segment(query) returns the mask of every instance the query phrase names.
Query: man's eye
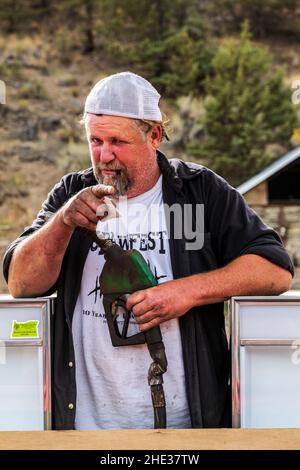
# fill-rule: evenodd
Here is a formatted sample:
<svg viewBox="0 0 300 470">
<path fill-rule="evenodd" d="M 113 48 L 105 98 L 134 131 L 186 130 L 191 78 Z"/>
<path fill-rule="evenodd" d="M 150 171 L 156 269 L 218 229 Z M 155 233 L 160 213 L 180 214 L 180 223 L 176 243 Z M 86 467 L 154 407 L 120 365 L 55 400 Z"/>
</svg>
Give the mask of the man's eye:
<svg viewBox="0 0 300 470">
<path fill-rule="evenodd" d="M 91 138 L 91 142 L 94 143 L 100 144 L 99 143 L 102 141 L 100 139 L 96 138 Z"/>
</svg>

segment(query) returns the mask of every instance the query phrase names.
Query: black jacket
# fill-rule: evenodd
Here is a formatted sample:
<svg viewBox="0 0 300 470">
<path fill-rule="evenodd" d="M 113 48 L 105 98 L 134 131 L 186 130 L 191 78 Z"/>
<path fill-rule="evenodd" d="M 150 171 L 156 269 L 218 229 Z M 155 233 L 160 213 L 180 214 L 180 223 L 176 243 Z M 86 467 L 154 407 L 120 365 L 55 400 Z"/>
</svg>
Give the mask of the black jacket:
<svg viewBox="0 0 300 470">
<path fill-rule="evenodd" d="M 225 265 L 235 258 L 244 254 L 254 254 L 259 255 L 294 273 L 292 263 L 277 234 L 263 223 L 253 210 L 248 207 L 240 194 L 220 177 L 207 168 L 175 159 L 169 160 L 159 151 L 157 157 L 163 176 L 163 200 L 169 206 L 175 203 L 184 204 L 204 204 L 204 247 L 199 250 L 185 250 L 185 239 L 176 239 L 171 226 L 170 233 L 170 252 L 174 279 L 215 269 Z M 224 326 L 223 303 L 194 308 L 179 319 L 182 342 L 187 395 L 193 428 L 204 427 L 230 426 L 229 411 L 230 398 L 228 384 L 230 369 L 230 359 Z M 57 291 L 57 306 L 53 328 L 54 355 L 53 360 L 53 413 L 55 429 L 74 429 L 76 396 L 75 363 L 71 324 L 72 317 L 80 287 L 82 272 L 91 242 L 88 236 L 75 229 L 64 257 L 60 275 L 56 283 L 45 295 Z M 83 188 L 96 183 L 91 169 L 66 175 L 52 190 L 33 224 L 8 248 L 4 258 L 4 275 L 7 280 L 10 261 L 15 247 L 23 239 L 41 227 L 49 214 L 55 212 L 72 196 Z"/>
</svg>

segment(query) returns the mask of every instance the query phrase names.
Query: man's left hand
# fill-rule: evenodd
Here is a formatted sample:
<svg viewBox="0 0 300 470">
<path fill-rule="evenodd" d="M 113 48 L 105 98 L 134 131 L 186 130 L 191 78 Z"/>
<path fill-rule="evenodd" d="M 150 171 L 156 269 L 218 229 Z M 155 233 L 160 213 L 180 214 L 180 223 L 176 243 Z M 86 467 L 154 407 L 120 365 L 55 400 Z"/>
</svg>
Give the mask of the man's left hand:
<svg viewBox="0 0 300 470">
<path fill-rule="evenodd" d="M 186 281 L 184 278 L 163 283 L 154 287 L 138 291 L 130 295 L 127 300 L 127 308 L 132 311 L 141 331 L 147 330 L 163 322 L 180 316 L 186 313 L 189 309 L 193 307 L 190 296 L 188 295 Z"/>
</svg>

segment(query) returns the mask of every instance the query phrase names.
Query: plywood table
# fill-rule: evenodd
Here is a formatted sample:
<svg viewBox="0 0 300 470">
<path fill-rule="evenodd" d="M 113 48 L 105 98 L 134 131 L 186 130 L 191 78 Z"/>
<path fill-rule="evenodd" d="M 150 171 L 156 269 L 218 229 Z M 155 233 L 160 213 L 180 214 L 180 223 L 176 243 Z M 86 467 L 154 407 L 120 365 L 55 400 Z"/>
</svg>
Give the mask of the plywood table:
<svg viewBox="0 0 300 470">
<path fill-rule="evenodd" d="M 0 450 L 146 450 L 236 450 L 300 450 L 300 429 L 212 429 L 178 430 L 166 429 L 168 430 L 108 430 L 86 431 L 22 431 L 0 432 Z"/>
</svg>

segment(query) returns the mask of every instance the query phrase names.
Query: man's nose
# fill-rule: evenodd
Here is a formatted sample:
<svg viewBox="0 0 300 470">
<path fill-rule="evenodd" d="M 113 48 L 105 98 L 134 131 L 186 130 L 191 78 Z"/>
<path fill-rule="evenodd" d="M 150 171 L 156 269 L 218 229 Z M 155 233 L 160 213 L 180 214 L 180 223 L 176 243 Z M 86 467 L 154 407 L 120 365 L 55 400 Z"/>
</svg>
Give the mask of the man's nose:
<svg viewBox="0 0 300 470">
<path fill-rule="evenodd" d="M 109 143 L 103 143 L 101 147 L 100 158 L 100 162 L 107 163 L 111 161 L 115 158 L 115 156 Z"/>
</svg>

